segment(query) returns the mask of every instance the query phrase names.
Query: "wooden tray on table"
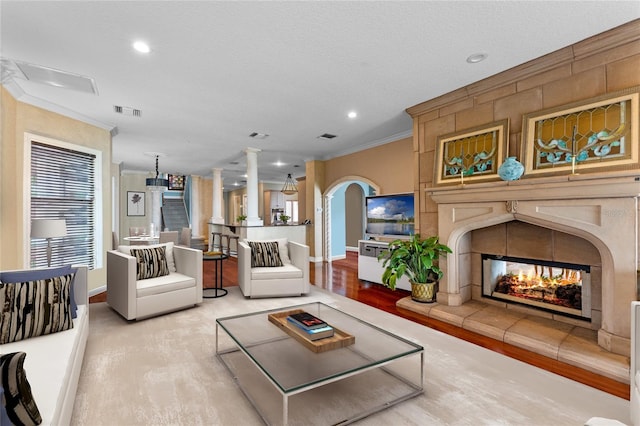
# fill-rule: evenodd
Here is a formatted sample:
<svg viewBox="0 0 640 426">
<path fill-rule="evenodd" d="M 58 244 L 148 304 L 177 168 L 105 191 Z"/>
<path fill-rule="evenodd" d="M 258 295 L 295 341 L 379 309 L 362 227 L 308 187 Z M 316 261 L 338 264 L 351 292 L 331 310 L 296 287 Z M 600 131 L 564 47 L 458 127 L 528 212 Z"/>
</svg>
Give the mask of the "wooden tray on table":
<svg viewBox="0 0 640 426">
<path fill-rule="evenodd" d="M 311 340 L 302 335 L 296 330 L 296 326 L 290 323 L 286 318 L 290 315 L 305 312 L 303 309 L 295 309 L 295 310 L 273 313 L 268 315 L 268 320 L 312 351 L 318 353 L 327 351 L 348 346 L 355 342 L 355 336 L 349 334 L 329 324 L 334 330 L 334 336 L 315 340 Z"/>
</svg>

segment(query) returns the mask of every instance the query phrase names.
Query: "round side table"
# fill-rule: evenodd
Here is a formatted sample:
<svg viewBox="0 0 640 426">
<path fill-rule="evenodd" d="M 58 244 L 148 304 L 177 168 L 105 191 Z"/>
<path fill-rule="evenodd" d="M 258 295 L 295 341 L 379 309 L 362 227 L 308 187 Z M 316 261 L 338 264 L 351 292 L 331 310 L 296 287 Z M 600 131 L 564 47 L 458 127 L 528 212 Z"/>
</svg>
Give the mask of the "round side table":
<svg viewBox="0 0 640 426">
<path fill-rule="evenodd" d="M 220 252 L 211 253 L 203 252 L 203 261 L 214 261 L 214 276 L 213 280 L 214 284 L 214 288 L 203 288 L 203 298 L 216 298 L 225 296 L 227 294 L 227 290 L 223 288 L 223 267 L 222 262 L 229 257 L 228 255 Z"/>
</svg>

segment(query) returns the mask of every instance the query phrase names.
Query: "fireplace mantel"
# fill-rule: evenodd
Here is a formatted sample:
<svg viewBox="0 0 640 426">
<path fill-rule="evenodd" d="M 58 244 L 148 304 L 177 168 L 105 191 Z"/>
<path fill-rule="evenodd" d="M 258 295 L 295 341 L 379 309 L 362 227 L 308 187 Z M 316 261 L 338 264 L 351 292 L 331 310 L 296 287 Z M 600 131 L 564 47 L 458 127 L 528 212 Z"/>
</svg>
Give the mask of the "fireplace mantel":
<svg viewBox="0 0 640 426">
<path fill-rule="evenodd" d="M 636 169 L 632 172 L 626 171 L 621 173 L 601 175 L 592 174 L 584 175 L 571 175 L 526 179 L 514 181 L 504 181 L 445 186 L 434 188 L 426 188 L 427 192 L 437 204 L 462 203 L 470 203 L 486 201 L 531 200 L 546 200 L 571 198 L 576 199 L 603 198 L 640 197 L 640 173 Z"/>
<path fill-rule="evenodd" d="M 638 199 L 640 195 L 640 173 L 636 170 L 611 173 L 539 177 L 509 182 L 497 182 L 429 188 L 424 189 L 438 206 L 438 234 L 441 241 L 451 247 L 453 252 L 441 266 L 445 274 L 440 282 L 437 302 L 448 305 L 459 305 L 471 299 L 470 263 L 467 251 L 468 240 L 466 236 L 470 231 L 516 220 L 571 234 L 586 239 L 596 247 L 602 259 L 602 310 L 601 327 L 598 331 L 598 344 L 609 351 L 629 356 L 630 302 L 637 299 L 638 236 Z"/>
</svg>

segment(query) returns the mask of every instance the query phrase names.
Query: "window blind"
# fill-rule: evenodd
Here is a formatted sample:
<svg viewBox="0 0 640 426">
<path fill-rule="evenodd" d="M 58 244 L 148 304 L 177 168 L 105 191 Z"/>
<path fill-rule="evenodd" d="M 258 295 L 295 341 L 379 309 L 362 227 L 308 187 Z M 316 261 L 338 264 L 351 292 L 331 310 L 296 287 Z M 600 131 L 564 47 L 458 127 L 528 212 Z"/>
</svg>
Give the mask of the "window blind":
<svg viewBox="0 0 640 426">
<path fill-rule="evenodd" d="M 94 228 L 95 206 L 95 155 L 32 141 L 31 150 L 31 219 L 66 219 L 67 236 L 52 239 L 52 256 L 51 267 L 66 264 L 85 264 L 91 269 L 95 269 L 95 232 Z M 43 239 L 31 239 L 31 267 L 47 267 L 47 241 Z"/>
</svg>

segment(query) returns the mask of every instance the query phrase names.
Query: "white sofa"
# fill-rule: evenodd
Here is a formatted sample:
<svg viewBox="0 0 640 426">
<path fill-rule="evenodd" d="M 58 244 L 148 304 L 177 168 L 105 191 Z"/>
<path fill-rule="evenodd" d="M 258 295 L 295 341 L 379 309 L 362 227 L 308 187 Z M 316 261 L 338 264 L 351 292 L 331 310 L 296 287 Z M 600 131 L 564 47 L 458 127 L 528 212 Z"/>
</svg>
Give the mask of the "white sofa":
<svg viewBox="0 0 640 426">
<path fill-rule="evenodd" d="M 239 241 L 238 246 L 238 276 L 239 286 L 244 296 L 252 298 L 267 297 L 292 296 L 307 294 L 310 290 L 309 271 L 309 246 L 291 241 L 279 241 L 281 255 L 285 249 L 290 262 L 283 259 L 284 266 L 278 267 L 251 267 L 251 247 L 244 241 Z"/>
<path fill-rule="evenodd" d="M 42 425 L 69 425 L 72 413 L 89 330 L 87 266 L 78 266 L 74 280 L 74 295 L 77 306 L 77 317 L 73 321 L 73 328 L 63 331 L 6 344 L 0 345 L 0 354 L 6 354 L 16 352 L 23 352 L 27 354 L 24 363 L 24 367 L 34 400 L 42 417 Z"/>
<path fill-rule="evenodd" d="M 194 306 L 203 302 L 203 283 L 202 250 L 174 245 L 172 242 L 149 246 L 121 246 L 115 251 L 107 251 L 107 303 L 116 311 L 128 320 L 138 320 Z M 152 248 L 165 245 L 170 271 L 169 275 L 136 281 L 136 271 L 137 265 L 136 258 L 126 253 L 133 249 Z M 172 261 L 176 267 L 171 267 Z"/>
</svg>

